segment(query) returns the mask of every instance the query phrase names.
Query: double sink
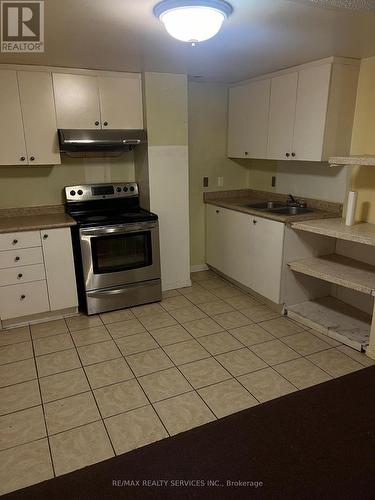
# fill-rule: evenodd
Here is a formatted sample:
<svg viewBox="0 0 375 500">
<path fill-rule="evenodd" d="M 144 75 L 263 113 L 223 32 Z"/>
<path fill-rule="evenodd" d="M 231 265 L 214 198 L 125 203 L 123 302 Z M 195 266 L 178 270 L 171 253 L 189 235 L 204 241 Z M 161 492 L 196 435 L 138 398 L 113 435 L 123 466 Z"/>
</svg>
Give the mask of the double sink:
<svg viewBox="0 0 375 500">
<path fill-rule="evenodd" d="M 296 215 L 310 213 L 314 211 L 298 204 L 284 204 L 276 202 L 270 201 L 260 203 L 243 205 L 243 207 L 256 210 L 262 211 L 269 212 L 280 215 Z"/>
</svg>

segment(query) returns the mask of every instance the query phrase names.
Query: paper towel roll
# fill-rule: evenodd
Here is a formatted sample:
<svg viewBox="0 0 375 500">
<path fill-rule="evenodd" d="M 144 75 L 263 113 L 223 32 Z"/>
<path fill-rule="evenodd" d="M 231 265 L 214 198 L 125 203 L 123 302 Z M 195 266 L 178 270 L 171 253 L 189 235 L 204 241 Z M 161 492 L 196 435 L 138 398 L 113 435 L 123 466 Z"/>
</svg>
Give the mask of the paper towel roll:
<svg viewBox="0 0 375 500">
<path fill-rule="evenodd" d="M 348 200 L 346 218 L 346 226 L 350 226 L 354 225 L 355 221 L 355 216 L 357 203 L 358 193 L 354 191 L 350 191 L 348 195 Z"/>
</svg>

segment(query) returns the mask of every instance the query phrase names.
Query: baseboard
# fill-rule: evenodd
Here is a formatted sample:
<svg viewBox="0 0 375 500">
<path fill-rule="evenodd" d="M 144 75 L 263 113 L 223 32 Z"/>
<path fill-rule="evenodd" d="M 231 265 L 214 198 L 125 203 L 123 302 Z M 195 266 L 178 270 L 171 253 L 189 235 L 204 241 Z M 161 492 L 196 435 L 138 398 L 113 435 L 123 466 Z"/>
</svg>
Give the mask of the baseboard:
<svg viewBox="0 0 375 500">
<path fill-rule="evenodd" d="M 170 283 L 166 283 L 162 282 L 162 291 L 164 292 L 166 291 L 173 290 L 181 288 L 190 287 L 191 285 L 191 281 L 189 278 L 188 280 L 175 282 Z"/>
<path fill-rule="evenodd" d="M 5 320 L 1 322 L 0 330 L 3 329 L 3 330 L 16 328 L 33 324 L 41 323 L 63 318 L 65 317 L 78 316 L 78 307 L 72 307 L 61 310 L 53 311 L 49 311 L 42 313 Z"/>
<path fill-rule="evenodd" d="M 193 273 L 203 271 L 209 270 L 208 266 L 205 264 L 201 264 L 199 265 L 195 265 L 190 267 L 191 273 Z"/>
</svg>

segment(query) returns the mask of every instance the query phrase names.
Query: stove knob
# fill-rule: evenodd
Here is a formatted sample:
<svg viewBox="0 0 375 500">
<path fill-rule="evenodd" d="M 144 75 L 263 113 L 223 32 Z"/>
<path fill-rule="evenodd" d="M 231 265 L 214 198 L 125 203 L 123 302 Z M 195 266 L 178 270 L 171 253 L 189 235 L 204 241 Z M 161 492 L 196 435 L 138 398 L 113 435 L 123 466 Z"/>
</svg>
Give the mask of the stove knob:
<svg viewBox="0 0 375 500">
<path fill-rule="evenodd" d="M 78 195 L 81 195 L 79 196 L 83 195 L 83 191 L 82 190 L 79 190 L 77 191 Z"/>
<path fill-rule="evenodd" d="M 124 192 L 128 192 L 128 188 L 126 185 L 123 189 Z"/>
<path fill-rule="evenodd" d="M 117 192 L 121 192 L 121 187 L 117 187 L 116 190 Z"/>
<path fill-rule="evenodd" d="M 73 196 L 75 196 L 76 193 L 73 189 L 71 192 L 70 190 L 70 195 Z"/>
<path fill-rule="evenodd" d="M 131 186 L 130 189 L 131 192 L 134 192 L 135 189 L 134 186 Z"/>
</svg>

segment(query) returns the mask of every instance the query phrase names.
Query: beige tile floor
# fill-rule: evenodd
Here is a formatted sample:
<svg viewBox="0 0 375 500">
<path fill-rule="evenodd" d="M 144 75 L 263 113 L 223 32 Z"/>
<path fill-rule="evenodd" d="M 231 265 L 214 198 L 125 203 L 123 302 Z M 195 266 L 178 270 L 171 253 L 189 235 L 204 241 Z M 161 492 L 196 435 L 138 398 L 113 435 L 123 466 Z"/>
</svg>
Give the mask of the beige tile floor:
<svg viewBox="0 0 375 500">
<path fill-rule="evenodd" d="M 252 297 L 209 271 L 194 274 L 192 287 L 166 292 L 161 303 L 89 317 L 83 316 L 52 321 L 0 333 L 0 495 L 98 462 L 270 400 L 360 369 L 373 363 L 366 356 L 278 315 Z"/>
</svg>

